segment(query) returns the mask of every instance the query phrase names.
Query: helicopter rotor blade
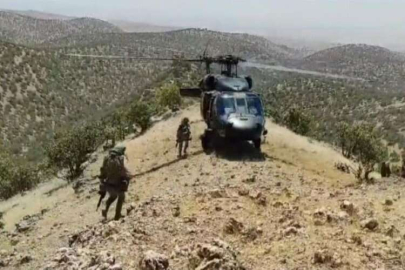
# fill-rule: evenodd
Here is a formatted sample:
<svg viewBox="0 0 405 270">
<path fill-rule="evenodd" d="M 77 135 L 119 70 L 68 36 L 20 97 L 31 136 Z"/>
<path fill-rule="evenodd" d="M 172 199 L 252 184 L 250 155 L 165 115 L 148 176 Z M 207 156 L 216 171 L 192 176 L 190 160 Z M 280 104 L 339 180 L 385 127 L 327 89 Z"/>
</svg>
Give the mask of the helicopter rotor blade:
<svg viewBox="0 0 405 270">
<path fill-rule="evenodd" d="M 116 60 L 129 60 L 150 61 L 174 61 L 195 62 L 201 62 L 204 60 L 200 59 L 192 59 L 172 58 L 158 58 L 138 57 L 123 56 L 105 55 L 93 55 L 73 54 L 63 54 L 64 56 L 80 58 L 91 58 L 95 59 Z"/>
</svg>

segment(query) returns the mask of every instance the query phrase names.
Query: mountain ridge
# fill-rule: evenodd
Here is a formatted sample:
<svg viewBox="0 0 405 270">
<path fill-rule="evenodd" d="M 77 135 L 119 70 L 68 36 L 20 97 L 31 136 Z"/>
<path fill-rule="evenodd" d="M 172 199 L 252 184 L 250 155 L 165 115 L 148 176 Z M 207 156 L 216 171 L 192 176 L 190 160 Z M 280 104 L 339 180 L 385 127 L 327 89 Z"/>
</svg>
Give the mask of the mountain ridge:
<svg viewBox="0 0 405 270">
<path fill-rule="evenodd" d="M 0 11 L 0 39 L 12 42 L 17 44 L 30 45 L 39 44 L 57 38 L 67 37 L 68 36 L 78 34 L 90 34 L 110 32 L 122 32 L 119 28 L 107 22 L 98 19 L 90 18 L 75 18 L 67 20 L 41 19 L 31 17 L 10 12 Z"/>
</svg>

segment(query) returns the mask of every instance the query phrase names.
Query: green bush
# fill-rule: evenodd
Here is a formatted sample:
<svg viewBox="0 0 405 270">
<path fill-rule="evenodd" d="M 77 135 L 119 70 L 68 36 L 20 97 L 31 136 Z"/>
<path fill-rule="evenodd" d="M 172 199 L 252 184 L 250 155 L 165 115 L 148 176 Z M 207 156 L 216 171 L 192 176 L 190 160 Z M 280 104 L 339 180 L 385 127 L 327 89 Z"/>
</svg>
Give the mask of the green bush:
<svg viewBox="0 0 405 270">
<path fill-rule="evenodd" d="M 20 160 L 12 159 L 8 154 L 4 153 L 0 153 L 0 199 L 7 199 L 19 193 L 30 190 L 37 185 L 40 181 L 40 179 L 37 168 L 30 164 L 21 162 Z"/>
<path fill-rule="evenodd" d="M 390 155 L 390 160 L 391 162 L 396 163 L 400 162 L 400 158 L 399 154 L 395 151 L 393 151 Z"/>
<path fill-rule="evenodd" d="M 382 143 L 374 127 L 366 124 L 361 124 L 350 126 L 346 123 L 340 123 L 339 128 L 339 143 L 342 150 L 342 154 L 347 157 L 350 158 L 354 157 L 360 164 L 360 171 L 364 172 L 364 179 L 369 180 L 368 176 L 373 171 L 376 164 L 385 160 L 388 156 L 387 148 Z M 359 173 L 357 177 L 361 178 L 361 173 Z"/>
<path fill-rule="evenodd" d="M 55 136 L 54 140 L 47 148 L 47 153 L 49 164 L 54 167 L 60 170 L 65 169 L 67 170 L 66 176 L 66 180 L 70 182 L 79 177 L 84 170 L 83 165 L 88 159 L 90 154 L 94 152 L 103 142 L 102 129 L 100 125 L 96 124 L 91 124 L 89 125 L 79 126 L 63 132 L 59 133 Z"/>
<path fill-rule="evenodd" d="M 301 110 L 296 108 L 291 108 L 287 114 L 284 118 L 284 124 L 290 129 L 296 133 L 302 135 L 308 135 L 311 131 L 312 123 L 312 119 Z"/>
<path fill-rule="evenodd" d="M 172 110 L 178 109 L 181 105 L 182 104 L 182 100 L 180 95 L 179 88 L 174 84 L 165 84 L 165 85 L 161 87 L 157 93 L 157 101 L 158 105 L 164 108 L 168 108 Z"/>
<path fill-rule="evenodd" d="M 109 134 L 104 134 L 107 135 L 112 135 L 111 132 L 112 132 L 116 133 L 114 135 L 115 139 L 120 140 L 124 140 L 125 136 L 129 134 L 131 124 L 127 114 L 125 111 L 121 110 L 116 110 L 118 111 L 113 112 L 111 116 L 107 117 L 106 122 L 104 125 L 107 127 L 111 127 L 112 128 L 103 130 Z"/>
<path fill-rule="evenodd" d="M 137 101 L 131 105 L 130 109 L 127 116 L 130 121 L 135 124 L 141 128 L 141 133 L 143 133 L 150 127 L 151 123 L 151 118 L 153 114 L 153 112 L 151 108 L 148 104 Z"/>
</svg>

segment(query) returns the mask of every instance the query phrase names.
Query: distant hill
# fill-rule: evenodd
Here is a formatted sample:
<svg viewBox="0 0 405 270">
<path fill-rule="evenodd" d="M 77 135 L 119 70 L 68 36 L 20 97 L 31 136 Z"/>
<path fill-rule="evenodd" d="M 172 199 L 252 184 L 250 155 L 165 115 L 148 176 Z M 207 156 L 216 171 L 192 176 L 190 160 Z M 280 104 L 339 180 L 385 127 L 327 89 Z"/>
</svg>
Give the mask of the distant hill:
<svg viewBox="0 0 405 270">
<path fill-rule="evenodd" d="M 39 19 L 54 20 L 68 20 L 73 19 L 76 17 L 67 16 L 58 14 L 42 12 L 41 11 L 29 10 L 1 10 L 8 12 L 31 17 Z"/>
<path fill-rule="evenodd" d="M 109 22 L 115 25 L 125 32 L 133 33 L 136 32 L 166 32 L 171 31 L 178 30 L 181 28 L 179 27 L 161 26 L 157 25 L 127 21 L 121 20 L 109 20 Z"/>
<path fill-rule="evenodd" d="M 28 16 L 17 14 L 13 12 L 0 11 L 0 40 L 8 41 L 14 43 L 28 45 L 39 44 L 51 40 L 79 34 L 84 35 L 96 34 L 103 33 L 122 32 L 119 28 L 107 22 L 101 20 L 90 18 L 79 18 L 67 20 L 39 19 Z"/>
<path fill-rule="evenodd" d="M 12 44 L 0 42 L 0 140 L 15 153 L 30 149 L 30 155 L 34 158 L 43 150 L 42 145 L 55 129 L 107 112 L 116 104 L 127 100 L 134 96 L 141 95 L 166 68 L 162 63 L 140 63 L 120 61 L 103 61 L 62 57 L 58 52 L 52 52 L 27 48 Z"/>
<path fill-rule="evenodd" d="M 388 84 L 401 85 L 405 79 L 405 57 L 399 53 L 393 52 L 383 47 L 373 46 L 362 44 L 351 44 L 324 50 L 313 54 L 307 57 L 301 62 L 300 67 L 302 68 L 331 73 L 363 78 L 374 82 L 386 85 Z"/>
<path fill-rule="evenodd" d="M 276 43 L 285 45 L 291 48 L 293 48 L 297 50 L 301 53 L 302 57 L 305 57 L 315 53 L 322 50 L 328 49 L 334 47 L 339 46 L 339 44 L 335 44 L 319 41 L 315 41 L 307 39 L 297 38 L 291 38 L 273 35 L 267 35 L 266 38 L 267 38 L 271 41 Z"/>
<path fill-rule="evenodd" d="M 297 51 L 286 46 L 276 44 L 262 37 L 246 34 L 238 34 L 218 32 L 202 29 L 185 29 L 181 30 L 161 33 L 111 33 L 105 34 L 73 36 L 68 38 L 56 39 L 51 41 L 45 45 L 49 47 L 58 47 L 71 48 L 68 50 L 73 51 L 75 46 L 97 48 L 97 51 L 87 51 L 91 53 L 120 55 L 151 56 L 171 56 L 182 53 L 185 57 L 195 57 L 202 54 L 209 44 L 207 53 L 211 55 L 226 54 L 235 54 L 254 61 L 258 61 L 276 63 L 281 63 L 289 59 L 294 59 L 297 55 Z"/>
</svg>

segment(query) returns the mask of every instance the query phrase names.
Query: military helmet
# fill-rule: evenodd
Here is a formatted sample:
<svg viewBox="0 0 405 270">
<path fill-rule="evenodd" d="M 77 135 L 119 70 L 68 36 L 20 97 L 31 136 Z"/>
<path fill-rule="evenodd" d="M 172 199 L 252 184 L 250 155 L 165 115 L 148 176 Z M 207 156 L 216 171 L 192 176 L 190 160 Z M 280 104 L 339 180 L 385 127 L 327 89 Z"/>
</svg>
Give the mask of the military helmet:
<svg viewBox="0 0 405 270">
<path fill-rule="evenodd" d="M 182 119 L 182 124 L 189 124 L 189 118 L 186 117 Z"/>
<path fill-rule="evenodd" d="M 119 145 L 115 147 L 109 151 L 109 153 L 114 155 L 118 155 L 120 156 L 125 154 L 126 148 L 124 145 Z"/>
</svg>

